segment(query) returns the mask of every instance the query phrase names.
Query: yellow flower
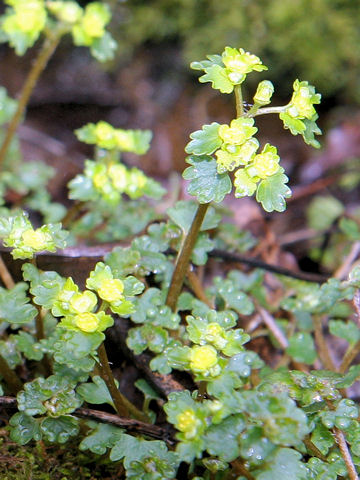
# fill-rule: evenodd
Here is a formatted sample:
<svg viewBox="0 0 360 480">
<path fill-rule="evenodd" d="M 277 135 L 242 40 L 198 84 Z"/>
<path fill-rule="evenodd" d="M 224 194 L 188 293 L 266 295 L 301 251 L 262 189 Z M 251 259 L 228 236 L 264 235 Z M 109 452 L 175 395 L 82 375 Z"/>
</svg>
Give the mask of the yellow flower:
<svg viewBox="0 0 360 480">
<path fill-rule="evenodd" d="M 46 249 L 48 243 L 50 239 L 48 234 L 45 233 L 40 230 L 38 230 L 28 229 L 22 233 L 22 239 L 25 245 L 33 249 L 34 250 L 38 251 Z"/>
<path fill-rule="evenodd" d="M 120 164 L 114 164 L 109 167 L 108 174 L 114 186 L 119 192 L 123 192 L 125 189 L 127 185 L 127 171 L 125 166 Z"/>
<path fill-rule="evenodd" d="M 77 327 L 84 332 L 91 333 L 95 332 L 97 329 L 99 325 L 99 320 L 95 314 L 87 312 L 83 313 L 81 313 L 75 316 L 74 322 Z"/>
<path fill-rule="evenodd" d="M 204 373 L 209 371 L 212 367 L 216 367 L 218 360 L 217 352 L 215 348 L 209 345 L 203 346 L 196 346 L 191 349 L 190 360 L 190 368 L 195 372 Z"/>
<path fill-rule="evenodd" d="M 178 430 L 184 432 L 186 439 L 190 439 L 196 436 L 198 426 L 201 424 L 200 420 L 197 418 L 193 409 L 188 409 L 177 415 L 176 420 L 176 426 Z"/>
<path fill-rule="evenodd" d="M 98 290 L 98 293 L 101 298 L 109 303 L 121 300 L 123 297 L 124 286 L 123 282 L 119 279 L 107 279 L 102 282 L 101 286 Z"/>
<path fill-rule="evenodd" d="M 71 310 L 76 311 L 74 312 L 81 313 L 88 312 L 94 308 L 97 303 L 97 298 L 94 292 L 86 291 L 82 293 L 77 293 L 72 296 L 70 300 L 70 306 Z"/>
<path fill-rule="evenodd" d="M 256 169 L 257 176 L 261 178 L 265 178 L 274 174 L 278 171 L 279 167 L 279 157 L 275 158 L 271 153 L 261 153 L 263 154 L 256 155 L 252 166 Z"/>
</svg>

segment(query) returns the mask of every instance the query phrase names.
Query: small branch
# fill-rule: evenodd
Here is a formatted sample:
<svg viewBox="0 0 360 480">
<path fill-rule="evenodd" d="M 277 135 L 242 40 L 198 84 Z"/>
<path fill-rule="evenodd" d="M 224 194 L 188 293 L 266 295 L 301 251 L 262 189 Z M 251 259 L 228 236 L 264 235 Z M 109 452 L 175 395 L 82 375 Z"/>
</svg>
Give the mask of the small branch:
<svg viewBox="0 0 360 480">
<path fill-rule="evenodd" d="M 76 416 L 82 418 L 90 418 L 98 421 L 102 423 L 106 423 L 118 426 L 124 428 L 128 431 L 133 431 L 137 433 L 149 436 L 153 438 L 162 439 L 173 445 L 174 441 L 171 435 L 171 431 L 155 425 L 145 423 L 138 420 L 130 419 L 105 412 L 83 408 L 78 408 L 72 413 Z M 17 409 L 17 402 L 16 398 L 7 396 L 0 396 L 0 407 L 11 409 Z"/>
<path fill-rule="evenodd" d="M 333 275 L 336 278 L 341 279 L 345 279 L 349 274 L 352 268 L 354 262 L 358 256 L 360 252 L 360 241 L 356 241 L 352 246 L 350 251 L 348 255 L 346 257 L 343 262 Z"/>
<path fill-rule="evenodd" d="M 342 431 L 335 427 L 334 427 L 333 431 L 335 436 L 335 438 L 342 456 L 345 462 L 346 466 L 349 476 L 350 480 L 359 480 L 359 478 L 354 464 L 351 455 L 349 451 L 345 437 Z"/>
<path fill-rule="evenodd" d="M 196 241 L 204 218 L 210 203 L 199 204 L 189 231 L 186 236 L 181 249 L 178 255 L 175 267 L 166 300 L 166 305 L 170 307 L 172 311 L 175 311 L 178 298 L 181 291 L 188 268 L 192 251 Z"/>
<path fill-rule="evenodd" d="M 349 347 L 344 356 L 341 364 L 338 371 L 341 373 L 345 373 L 347 371 L 351 364 L 355 359 L 360 352 L 360 340 L 358 340 L 354 346 L 350 347 Z"/>
<path fill-rule="evenodd" d="M 15 283 L 0 253 L 0 277 L 4 285 L 7 289 L 12 289 L 15 285 Z"/>
<path fill-rule="evenodd" d="M 102 378 L 105 382 L 112 398 L 117 412 L 121 416 L 129 417 L 129 411 L 136 419 L 146 420 L 147 418 L 145 414 L 137 409 L 130 401 L 128 401 L 124 395 L 122 395 L 116 386 L 114 377 L 110 368 L 106 351 L 104 344 L 103 342 L 98 349 L 99 361 L 100 361 L 99 366 L 100 374 Z"/>
<path fill-rule="evenodd" d="M 46 38 L 38 55 L 30 71 L 20 94 L 17 108 L 10 122 L 2 145 L 0 149 L 0 168 L 2 167 L 8 149 L 19 124 L 21 120 L 31 95 L 41 74 L 55 50 L 60 40 L 61 36 L 60 32 L 55 32 L 52 37 Z"/>
<path fill-rule="evenodd" d="M 311 453 L 312 455 L 317 457 L 323 461 L 326 462 L 328 461 L 326 456 L 322 454 L 318 448 L 313 444 L 309 436 L 306 436 L 303 440 L 303 442 L 306 447 Z"/>
<path fill-rule="evenodd" d="M 85 204 L 85 202 L 81 201 L 77 201 L 72 204 L 72 205 L 67 211 L 67 212 L 65 216 L 62 220 L 61 222 L 64 229 L 68 228 L 70 224 L 74 221 L 76 217 L 81 210 Z"/>
<path fill-rule="evenodd" d="M 189 268 L 187 275 L 188 280 L 191 288 L 195 294 L 198 299 L 200 300 L 212 309 L 214 308 L 211 301 L 208 298 L 205 293 L 201 283 L 198 277 L 195 272 L 190 269 Z"/>
<path fill-rule="evenodd" d="M 257 116 L 267 114 L 277 114 L 281 113 L 286 110 L 287 105 L 283 106 L 277 107 L 271 107 L 261 108 L 256 111 L 253 116 Z"/>
<path fill-rule="evenodd" d="M 269 264 L 262 261 L 254 258 L 250 258 L 240 254 L 228 252 L 219 249 L 215 249 L 207 254 L 211 257 L 216 257 L 228 261 L 245 264 L 281 275 L 287 276 L 293 278 L 305 281 L 317 283 L 323 283 L 328 280 L 329 276 L 323 275 L 314 274 L 301 271 L 297 272 L 281 267 Z"/>
<path fill-rule="evenodd" d="M 315 315 L 314 318 L 315 334 L 315 338 L 318 348 L 319 356 L 321 361 L 326 369 L 332 371 L 336 371 L 336 368 L 332 359 L 330 355 L 326 341 L 323 334 L 323 329 L 322 320 L 319 315 Z"/>
<path fill-rule="evenodd" d="M 286 337 L 278 325 L 277 325 L 275 320 L 273 316 L 269 314 L 266 310 L 261 307 L 258 307 L 258 310 L 261 317 L 263 321 L 267 327 L 274 336 L 280 345 L 284 350 L 288 347 L 289 343 Z"/>
<path fill-rule="evenodd" d="M 3 377 L 6 383 L 10 389 L 12 393 L 16 395 L 19 391 L 23 389 L 23 384 L 22 382 L 15 372 L 15 371 L 10 368 L 7 362 L 4 357 L 0 354 L 0 373 Z"/>
<path fill-rule="evenodd" d="M 248 480 L 255 480 L 255 478 L 246 468 L 243 464 L 240 459 L 237 459 L 230 463 L 238 475 L 239 474 L 244 477 Z"/>
</svg>

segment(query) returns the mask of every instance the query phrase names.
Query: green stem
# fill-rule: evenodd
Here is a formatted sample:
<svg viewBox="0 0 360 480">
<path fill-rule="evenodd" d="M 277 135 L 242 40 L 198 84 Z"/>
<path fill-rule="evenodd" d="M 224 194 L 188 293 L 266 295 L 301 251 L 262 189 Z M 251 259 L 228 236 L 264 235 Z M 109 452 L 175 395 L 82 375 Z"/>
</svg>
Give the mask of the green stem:
<svg viewBox="0 0 360 480">
<path fill-rule="evenodd" d="M 257 116 L 266 114 L 270 114 L 274 113 L 277 114 L 281 113 L 286 110 L 287 105 L 283 106 L 277 107 L 271 107 L 261 108 L 259 109 L 251 115 L 248 116 Z"/>
<path fill-rule="evenodd" d="M 104 344 L 103 342 L 98 349 L 100 375 L 105 382 L 109 391 L 115 406 L 115 408 L 118 414 L 123 417 L 129 417 L 129 413 L 134 417 L 139 420 L 144 421 L 148 420 L 146 415 L 135 407 L 126 397 L 122 395 L 116 386 L 114 377 L 110 368 L 106 351 Z"/>
<path fill-rule="evenodd" d="M 196 241 L 204 218 L 210 203 L 205 204 L 199 204 L 196 213 L 189 231 L 185 238 L 181 249 L 178 255 L 175 267 L 166 300 L 166 305 L 170 307 L 172 311 L 175 311 L 178 298 L 181 291 L 188 268 L 192 251 Z"/>
<path fill-rule="evenodd" d="M 235 94 L 236 108 L 236 112 L 237 118 L 244 116 L 244 111 L 243 98 L 242 94 L 241 85 L 236 85 L 234 89 Z"/>
<path fill-rule="evenodd" d="M 36 59 L 30 71 L 22 89 L 20 95 L 17 108 L 9 124 L 4 141 L 0 149 L 0 168 L 4 162 L 7 151 L 19 124 L 20 123 L 30 97 L 42 72 L 46 66 L 48 61 L 54 52 L 59 42 L 63 32 L 55 32 L 53 35 L 46 38 Z"/>
<path fill-rule="evenodd" d="M 3 357 L 4 356 L 0 355 L 0 372 L 5 381 L 9 387 L 12 393 L 15 395 L 21 390 L 23 389 L 23 384 L 19 378 L 14 371 L 9 366 L 7 362 Z"/>
</svg>

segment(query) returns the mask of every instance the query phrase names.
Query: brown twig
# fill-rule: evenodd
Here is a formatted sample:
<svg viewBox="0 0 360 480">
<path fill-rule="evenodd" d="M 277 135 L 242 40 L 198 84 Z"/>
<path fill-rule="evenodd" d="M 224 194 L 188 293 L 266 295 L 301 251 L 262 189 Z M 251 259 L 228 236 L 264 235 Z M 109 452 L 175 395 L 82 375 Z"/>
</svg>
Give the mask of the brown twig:
<svg viewBox="0 0 360 480">
<path fill-rule="evenodd" d="M 274 336 L 280 345 L 284 350 L 288 347 L 289 343 L 286 337 L 278 325 L 277 325 L 275 320 L 273 316 L 267 311 L 263 308 L 259 306 L 258 309 L 260 315 L 263 321 L 267 327 Z"/>
<path fill-rule="evenodd" d="M 100 374 L 102 378 L 105 382 L 112 398 L 117 412 L 121 416 L 129 417 L 129 412 L 136 418 L 142 420 L 146 420 L 147 416 L 142 412 L 135 407 L 130 401 L 128 401 L 124 395 L 122 395 L 116 386 L 114 378 L 111 369 L 109 365 L 108 359 L 105 347 L 103 342 L 98 349 L 99 362 L 99 368 Z"/>
<path fill-rule="evenodd" d="M 315 337 L 316 342 L 318 347 L 319 357 L 325 369 L 332 371 L 336 371 L 335 365 L 331 357 L 326 341 L 323 333 L 323 329 L 322 318 L 318 315 L 314 315 Z"/>
<path fill-rule="evenodd" d="M 11 289 L 15 286 L 15 283 L 0 253 L 0 277 L 3 283 L 6 288 Z"/>
<path fill-rule="evenodd" d="M 346 351 L 341 364 L 338 370 L 339 370 L 340 373 L 345 373 L 348 369 L 353 361 L 357 356 L 360 352 L 360 340 L 358 340 L 355 344 Z"/>
<path fill-rule="evenodd" d="M 359 479 L 353 460 L 349 451 L 345 437 L 342 431 L 335 427 L 334 426 L 333 430 L 335 438 L 342 456 L 345 462 L 346 466 L 349 476 L 350 480 L 359 480 Z"/>
<path fill-rule="evenodd" d="M 211 301 L 208 298 L 205 293 L 202 285 L 196 273 L 189 268 L 187 275 L 188 280 L 191 288 L 195 294 L 198 299 L 200 300 L 212 309 L 214 308 Z"/>
<path fill-rule="evenodd" d="M 23 389 L 23 384 L 22 382 L 15 372 L 9 366 L 7 362 L 4 357 L 0 354 L 0 372 L 9 388 L 10 388 L 11 392 L 16 395 L 19 391 Z"/>
<path fill-rule="evenodd" d="M 237 263 L 247 264 L 254 267 L 262 269 L 281 275 L 287 276 L 293 278 L 310 282 L 318 283 L 322 283 L 326 282 L 330 277 L 326 275 L 315 274 L 299 271 L 294 271 L 281 267 L 269 264 L 257 259 L 235 253 L 227 252 L 219 249 L 215 249 L 207 254 L 211 257 L 216 257 L 226 261 Z"/>
<path fill-rule="evenodd" d="M 2 167 L 7 151 L 25 110 L 30 97 L 41 74 L 55 50 L 61 38 L 61 32 L 54 32 L 51 37 L 46 38 L 38 55 L 30 71 L 20 94 L 17 108 L 10 122 L 3 142 L 0 149 L 0 169 Z"/>
<path fill-rule="evenodd" d="M 336 278 L 341 279 L 345 279 L 349 274 L 353 266 L 353 264 L 356 259 L 359 255 L 360 251 L 360 241 L 355 241 L 357 242 L 354 242 L 349 253 L 344 260 L 340 266 L 336 271 L 333 276 Z"/>
<path fill-rule="evenodd" d="M 122 417 L 105 412 L 84 408 L 78 408 L 72 413 L 81 418 L 90 418 L 98 421 L 102 423 L 106 423 L 118 426 L 127 430 L 152 437 L 152 438 L 163 439 L 173 445 L 172 433 L 171 431 L 161 427 L 136 420 Z M 17 409 L 17 401 L 15 397 L 4 396 L 0 396 L 0 407 L 11 409 Z"/>
</svg>

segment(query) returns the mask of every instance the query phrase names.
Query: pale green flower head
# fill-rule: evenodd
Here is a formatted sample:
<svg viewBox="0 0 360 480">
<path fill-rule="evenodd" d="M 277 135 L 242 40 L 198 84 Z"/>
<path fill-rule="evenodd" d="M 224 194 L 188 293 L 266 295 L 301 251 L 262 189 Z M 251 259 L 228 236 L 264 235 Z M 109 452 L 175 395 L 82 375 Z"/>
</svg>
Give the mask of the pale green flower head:
<svg viewBox="0 0 360 480">
<path fill-rule="evenodd" d="M 252 162 L 246 169 L 250 177 L 258 177 L 260 180 L 273 175 L 280 169 L 279 164 L 280 158 L 277 152 L 277 148 L 267 143 L 260 154 L 255 155 Z"/>
<path fill-rule="evenodd" d="M 261 60 L 256 56 L 244 51 L 241 47 L 239 50 L 231 47 L 226 47 L 222 55 L 222 60 L 225 66 L 228 77 L 233 84 L 241 84 L 245 79 L 247 74 L 253 71 L 258 71 L 267 70 L 266 66 L 262 64 Z"/>
<path fill-rule="evenodd" d="M 44 225 L 38 229 L 34 229 L 26 214 L 24 212 L 15 216 L 7 218 L 2 218 L 0 222 L 0 236 L 3 240 L 4 246 L 12 248 L 12 255 L 14 259 L 31 259 L 37 253 L 41 251 L 49 251 L 54 252 L 58 248 L 65 248 L 65 242 L 68 232 L 61 230 L 61 224 L 50 224 Z"/>
<path fill-rule="evenodd" d="M 291 117 L 301 119 L 307 119 L 311 120 L 317 115 L 313 104 L 319 104 L 321 99 L 321 95 L 316 93 L 315 92 L 315 88 L 306 81 L 301 82 L 296 79 L 293 85 L 294 91 L 289 105 L 286 111 Z"/>
<path fill-rule="evenodd" d="M 91 46 L 96 39 L 100 38 L 104 35 L 106 26 L 109 22 L 111 18 L 110 10 L 108 6 L 99 2 L 93 2 L 86 6 L 84 13 L 80 20 L 72 29 L 72 34 L 75 45 L 82 46 Z"/>
<path fill-rule="evenodd" d="M 274 91 L 274 87 L 272 83 L 272 82 L 265 80 L 259 83 L 255 94 L 253 98 L 255 104 L 262 106 L 268 105 L 271 101 L 271 97 L 272 97 Z"/>
<path fill-rule="evenodd" d="M 47 13 L 43 0 L 6 0 L 6 3 L 12 8 L 6 11 L 6 14 L 3 16 L 2 27 L 3 32 L 7 35 L 10 45 L 15 48 L 16 53 L 19 55 L 23 55 L 27 49 L 33 45 L 39 37 L 45 26 L 47 18 Z"/>
<path fill-rule="evenodd" d="M 46 5 L 49 11 L 61 21 L 70 25 L 75 24 L 80 21 L 83 14 L 83 10 L 77 2 L 69 1 L 48 1 Z"/>
<path fill-rule="evenodd" d="M 236 145 L 224 144 L 221 149 L 217 150 L 215 154 L 217 161 L 217 171 L 219 174 L 223 173 L 227 171 L 232 171 L 236 168 L 240 166 L 244 166 L 248 164 L 251 160 L 255 154 L 259 147 L 259 142 L 255 138 L 251 138 L 241 145 Z"/>
<path fill-rule="evenodd" d="M 241 117 L 231 121 L 230 125 L 220 125 L 218 132 L 219 136 L 225 144 L 237 145 L 241 145 L 244 143 L 256 133 L 258 129 L 254 125 L 254 118 L 247 118 Z"/>
</svg>

